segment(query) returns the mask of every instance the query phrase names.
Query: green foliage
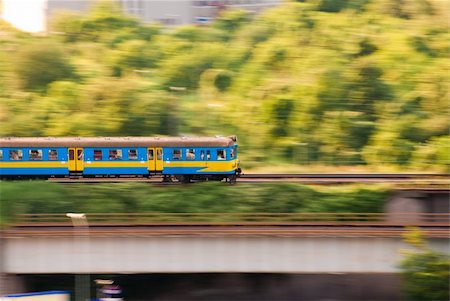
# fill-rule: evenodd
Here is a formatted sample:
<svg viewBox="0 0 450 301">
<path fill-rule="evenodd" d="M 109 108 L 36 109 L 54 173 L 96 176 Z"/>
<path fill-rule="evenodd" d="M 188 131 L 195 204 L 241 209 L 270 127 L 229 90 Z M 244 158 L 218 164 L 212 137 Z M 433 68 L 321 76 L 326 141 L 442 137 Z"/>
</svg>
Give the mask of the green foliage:
<svg viewBox="0 0 450 301">
<path fill-rule="evenodd" d="M 376 51 L 378 49 L 374 44 L 373 45 L 369 39 L 366 38 L 359 42 L 359 52 L 355 55 L 358 56 L 364 56 L 369 55 Z"/>
<path fill-rule="evenodd" d="M 114 46 L 119 43 L 128 40 L 134 40 L 136 39 L 148 41 L 154 36 L 159 33 L 159 26 L 147 26 L 139 24 L 138 20 L 127 16 L 123 14 L 121 9 L 118 4 L 113 1 L 98 1 L 86 17 L 82 17 L 68 12 L 63 12 L 55 17 L 51 25 L 52 29 L 62 35 L 65 42 L 92 41 L 97 41 L 108 42 L 110 46 Z"/>
<path fill-rule="evenodd" d="M 439 301 L 449 300 L 450 266 L 450 260 L 449 256 L 445 254 L 441 254 L 430 249 L 427 245 L 419 230 L 413 230 L 405 235 L 405 241 L 419 250 L 415 252 L 409 252 L 405 254 L 405 258 L 401 262 L 400 266 L 404 280 L 404 289 L 408 297 L 412 300 L 427 300 Z"/>
<path fill-rule="evenodd" d="M 300 212 L 380 212 L 383 207 L 388 191 L 381 187 L 370 187 L 358 186 L 347 188 L 337 187 L 329 191 L 322 191 L 316 188 L 295 184 L 288 184 L 240 185 L 232 187 L 219 183 L 201 183 L 185 186 L 156 187 L 145 184 L 133 183 L 88 185 L 76 184 L 66 186 L 57 184 L 37 181 L 31 182 L 0 182 L 1 200 L 0 216 L 2 225 L 13 220 L 15 214 L 26 213 L 62 213 L 74 211 L 90 213 L 95 212 L 216 212 L 277 212 L 281 213 Z"/>
<path fill-rule="evenodd" d="M 271 118 L 274 122 L 274 126 L 271 131 L 271 135 L 274 137 L 284 137 L 288 136 L 289 124 L 294 108 L 294 101 L 290 99 L 280 99 L 273 105 L 272 110 L 272 114 Z"/>
<path fill-rule="evenodd" d="M 175 30 L 174 36 L 178 38 L 187 40 L 191 42 L 220 42 L 225 40 L 226 36 L 224 32 L 220 30 L 214 28 L 208 27 L 202 27 L 190 25 L 184 25 L 186 26 L 181 26 Z"/>
<path fill-rule="evenodd" d="M 345 7 L 346 7 L 348 1 L 346 0 L 320 0 L 318 6 L 318 10 L 326 12 L 338 12 L 344 8 Z"/>
<path fill-rule="evenodd" d="M 74 69 L 61 49 L 56 45 L 50 43 L 50 44 L 33 43 L 22 48 L 17 55 L 16 68 L 17 75 L 21 79 L 24 90 L 45 89 L 46 85 L 54 81 L 72 78 L 74 77 Z"/>
<path fill-rule="evenodd" d="M 433 15 L 433 7 L 430 0 L 385 0 L 384 7 L 384 12 L 385 12 L 395 17 L 406 19 L 410 19 L 415 18 L 421 15 Z"/>
<path fill-rule="evenodd" d="M 236 9 L 232 9 L 230 10 L 226 10 L 220 14 L 217 20 L 214 24 L 214 26 L 218 28 L 229 32 L 233 32 L 235 31 L 246 23 L 250 20 L 250 16 L 248 11 Z"/>
<path fill-rule="evenodd" d="M 194 89 L 198 88 L 200 77 L 204 71 L 212 67 L 217 58 L 218 52 L 222 50 L 220 46 L 216 47 L 212 45 L 206 49 L 197 49 L 191 52 L 187 52 L 183 54 L 166 60 L 161 64 L 162 76 L 164 79 L 163 85 L 166 89 L 170 87 L 180 87 L 190 89 Z"/>
<path fill-rule="evenodd" d="M 375 165 L 377 164 L 382 165 L 403 165 L 407 164 L 414 148 L 412 143 L 400 137 L 399 133 L 394 129 L 390 131 L 387 127 L 385 132 L 378 132 L 374 135 L 369 144 L 364 147 L 363 154 L 365 161 Z"/>
<path fill-rule="evenodd" d="M 96 41 L 100 39 L 104 40 L 105 36 L 109 36 L 109 33 L 126 28 L 138 27 L 138 22 L 136 19 L 125 16 L 119 6 L 119 4 L 107 1 L 98 1 L 85 20 L 84 19 L 81 25 L 81 33 L 84 35 L 85 39 Z"/>
<path fill-rule="evenodd" d="M 129 40 L 122 43 L 117 47 L 115 67 L 122 69 L 142 69 L 151 68 L 155 67 L 157 62 L 162 55 L 156 50 L 154 46 L 149 44 L 142 40 Z"/>
<path fill-rule="evenodd" d="M 283 1 L 277 6 L 255 14 L 242 10 L 223 9 L 211 25 L 164 28 L 156 24 L 142 24 L 136 19 L 125 15 L 114 1 L 101 1 L 85 15 L 63 13 L 53 20 L 49 36 L 36 37 L 14 29 L 4 22 L 0 24 L 0 120 L 0 135 L 30 136 L 35 135 L 73 136 L 78 135 L 213 135 L 236 134 L 240 140 L 241 161 L 258 168 L 274 162 L 346 165 L 367 165 L 372 168 L 388 165 L 393 168 L 425 168 L 439 171 L 448 170 L 448 143 L 450 128 L 448 97 L 450 36 L 448 24 L 448 6 L 437 0 L 352 0 L 304 0 L 300 1 Z"/>
<path fill-rule="evenodd" d="M 420 145 L 417 147 L 412 155 L 411 164 L 418 166 L 425 169 L 430 168 L 441 168 L 442 171 L 446 172 L 450 171 L 450 136 L 433 137 L 427 144 Z"/>
<path fill-rule="evenodd" d="M 230 72 L 226 71 L 220 71 L 216 76 L 214 80 L 214 85 L 219 91 L 223 92 L 231 85 L 232 81 L 232 75 Z"/>
</svg>

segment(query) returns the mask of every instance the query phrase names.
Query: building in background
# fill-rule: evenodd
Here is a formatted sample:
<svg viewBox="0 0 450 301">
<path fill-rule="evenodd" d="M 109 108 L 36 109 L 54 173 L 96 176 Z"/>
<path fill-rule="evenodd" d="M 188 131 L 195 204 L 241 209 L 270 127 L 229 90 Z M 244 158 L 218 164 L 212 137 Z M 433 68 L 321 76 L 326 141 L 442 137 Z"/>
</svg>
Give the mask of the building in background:
<svg viewBox="0 0 450 301">
<path fill-rule="evenodd" d="M 1 15 L 2 19 L 11 24 L 17 28 L 24 31 L 31 32 L 40 32 L 45 31 L 46 27 L 46 0 L 36 0 L 32 1 L 16 0 L 1 0 Z"/>
<path fill-rule="evenodd" d="M 123 10 L 126 13 L 137 17 L 145 22 L 157 22 L 168 26 L 190 24 L 202 24 L 207 23 L 214 19 L 221 10 L 229 8 L 238 8 L 257 13 L 267 8 L 278 5 L 282 0 L 173 0 L 110 0 L 117 2 Z M 73 11 L 83 13 L 87 12 L 91 6 L 97 0 L 0 0 L 2 6 L 1 11 L 1 18 L 16 27 L 24 31 L 31 32 L 47 32 L 49 28 L 49 24 L 52 18 L 60 11 Z"/>
</svg>

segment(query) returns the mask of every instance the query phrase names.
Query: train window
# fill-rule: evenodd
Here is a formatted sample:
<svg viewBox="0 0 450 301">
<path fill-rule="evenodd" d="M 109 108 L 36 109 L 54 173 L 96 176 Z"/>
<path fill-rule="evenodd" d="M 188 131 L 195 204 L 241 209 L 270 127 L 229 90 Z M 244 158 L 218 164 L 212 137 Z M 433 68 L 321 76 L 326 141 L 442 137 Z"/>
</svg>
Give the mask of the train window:
<svg viewBox="0 0 450 301">
<path fill-rule="evenodd" d="M 3 150 L 0 149 L 0 160 L 3 160 Z"/>
<path fill-rule="evenodd" d="M 200 155 L 201 160 L 204 160 L 205 156 L 205 151 L 203 150 L 201 150 Z"/>
<path fill-rule="evenodd" d="M 180 159 L 182 158 L 182 154 L 181 149 L 174 149 L 173 152 L 173 159 Z"/>
<path fill-rule="evenodd" d="M 154 150 L 152 149 L 148 149 L 148 160 L 153 160 L 154 158 Z"/>
<path fill-rule="evenodd" d="M 210 150 L 207 150 L 206 153 L 206 159 L 209 160 L 211 159 L 211 155 Z"/>
<path fill-rule="evenodd" d="M 23 151 L 21 150 L 10 150 L 9 153 L 9 159 L 12 160 L 22 160 L 23 158 Z"/>
<path fill-rule="evenodd" d="M 50 150 L 49 151 L 49 160 L 58 160 L 58 154 L 57 150 L 53 149 L 52 149 Z"/>
<path fill-rule="evenodd" d="M 226 156 L 226 151 L 222 149 L 218 150 L 217 151 L 217 159 L 220 160 L 225 160 Z"/>
<path fill-rule="evenodd" d="M 230 151 L 230 155 L 231 159 L 235 157 L 235 149 L 232 148 Z"/>
<path fill-rule="evenodd" d="M 42 160 L 42 150 L 29 150 L 29 159 L 32 160 Z"/>
<path fill-rule="evenodd" d="M 186 159 L 189 160 L 195 160 L 195 150 L 193 149 L 187 149 L 186 152 Z"/>
<path fill-rule="evenodd" d="M 109 159 L 112 160 L 121 160 L 122 158 L 122 150 L 120 149 L 116 149 L 112 150 L 109 150 Z"/>
<path fill-rule="evenodd" d="M 102 160 L 102 150 L 94 150 L 94 160 Z"/>
<path fill-rule="evenodd" d="M 157 160 L 162 160 L 162 149 L 157 149 Z"/>
<path fill-rule="evenodd" d="M 137 150 L 135 149 L 131 149 L 129 150 L 128 151 L 128 159 L 131 160 L 137 160 Z"/>
</svg>

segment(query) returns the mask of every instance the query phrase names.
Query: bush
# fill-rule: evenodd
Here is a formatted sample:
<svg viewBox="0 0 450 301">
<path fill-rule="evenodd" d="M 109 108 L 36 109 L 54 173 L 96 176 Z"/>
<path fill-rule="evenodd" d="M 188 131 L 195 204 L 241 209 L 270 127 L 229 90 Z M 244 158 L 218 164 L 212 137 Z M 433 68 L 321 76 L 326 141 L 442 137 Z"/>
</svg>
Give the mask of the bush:
<svg viewBox="0 0 450 301">
<path fill-rule="evenodd" d="M 33 43 L 23 48 L 18 55 L 16 65 L 16 72 L 22 82 L 23 88 L 27 90 L 43 89 L 50 83 L 54 81 L 68 79 L 74 77 L 74 69 L 67 59 L 63 51 L 55 44 L 47 44 Z"/>
<path fill-rule="evenodd" d="M 319 189 L 297 184 L 286 183 L 254 185 L 239 184 L 231 187 L 222 183 L 207 182 L 184 186 L 158 187 L 140 183 L 100 184 L 96 185 L 74 184 L 66 186 L 59 184 L 36 181 L 30 182 L 0 182 L 0 189 L 2 193 L 0 210 L 1 224 L 6 224 L 12 221 L 15 214 L 32 213 L 57 213 L 76 212 L 95 213 L 160 212 L 172 213 L 231 212 L 256 212 L 279 213 L 312 212 L 380 212 L 387 195 L 387 191 L 377 187 L 355 187 L 350 189 L 339 187 L 323 192 Z"/>
<path fill-rule="evenodd" d="M 430 249 L 425 243 L 421 233 L 417 230 L 411 230 L 405 237 L 407 242 L 415 247 L 419 251 L 407 253 L 405 258 L 400 265 L 404 282 L 404 291 L 411 300 L 437 301 L 444 300 L 449 300 L 450 262 L 448 255 L 441 254 Z"/>
</svg>

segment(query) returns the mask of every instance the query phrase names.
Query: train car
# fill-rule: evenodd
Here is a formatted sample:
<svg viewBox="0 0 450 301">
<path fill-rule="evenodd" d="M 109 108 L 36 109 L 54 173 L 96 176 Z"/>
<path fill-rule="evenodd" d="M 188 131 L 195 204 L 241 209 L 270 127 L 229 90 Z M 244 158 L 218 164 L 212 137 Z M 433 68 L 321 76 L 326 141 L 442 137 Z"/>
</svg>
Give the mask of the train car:
<svg viewBox="0 0 450 301">
<path fill-rule="evenodd" d="M 0 138 L 0 176 L 4 178 L 17 179 L 39 177 L 115 177 L 136 176 L 149 177 L 157 175 L 162 175 L 168 178 L 174 177 L 180 181 L 187 182 L 194 180 L 221 180 L 226 179 L 233 183 L 241 171 L 239 165 L 237 140 L 235 136 L 229 137 L 120 137 L 48 138 L 37 137 L 19 138 L 12 137 Z"/>
</svg>

